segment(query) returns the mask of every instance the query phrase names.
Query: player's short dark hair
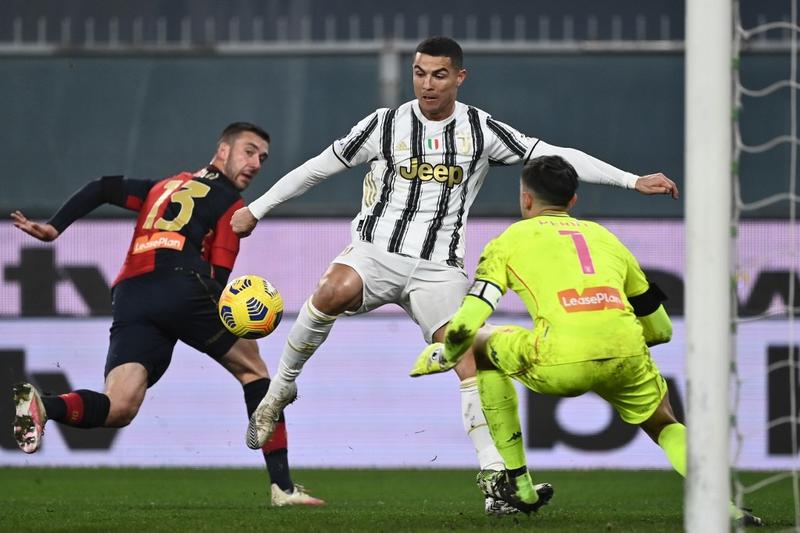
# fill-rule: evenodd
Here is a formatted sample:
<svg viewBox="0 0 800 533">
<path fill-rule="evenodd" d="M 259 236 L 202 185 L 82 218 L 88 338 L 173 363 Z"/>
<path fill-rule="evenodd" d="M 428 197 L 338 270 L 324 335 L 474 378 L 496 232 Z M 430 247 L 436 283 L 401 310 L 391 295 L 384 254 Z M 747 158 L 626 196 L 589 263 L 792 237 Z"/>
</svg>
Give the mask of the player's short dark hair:
<svg viewBox="0 0 800 533">
<path fill-rule="evenodd" d="M 452 38 L 441 36 L 434 36 L 426 39 L 419 44 L 416 49 L 416 53 L 420 53 L 437 57 L 449 57 L 453 66 L 457 69 L 461 69 L 463 65 L 463 52 L 461 46 Z"/>
<path fill-rule="evenodd" d="M 245 122 L 234 122 L 225 127 L 225 128 L 219 136 L 218 143 L 224 142 L 231 145 L 239 135 L 244 132 L 250 132 L 260 137 L 269 143 L 270 141 L 270 136 L 266 131 L 253 123 Z"/>
<path fill-rule="evenodd" d="M 531 160 L 524 166 L 521 177 L 523 186 L 535 193 L 536 197 L 546 204 L 561 207 L 566 207 L 576 192 L 578 185 L 578 176 L 573 166 L 560 156 L 541 156 Z"/>
</svg>

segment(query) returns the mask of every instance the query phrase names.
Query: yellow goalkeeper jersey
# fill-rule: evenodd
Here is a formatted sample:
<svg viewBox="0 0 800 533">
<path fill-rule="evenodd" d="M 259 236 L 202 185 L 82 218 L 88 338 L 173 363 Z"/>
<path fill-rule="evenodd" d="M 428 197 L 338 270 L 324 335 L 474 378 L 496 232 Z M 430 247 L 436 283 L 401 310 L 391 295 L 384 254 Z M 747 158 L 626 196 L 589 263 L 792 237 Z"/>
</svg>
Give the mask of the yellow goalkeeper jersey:
<svg viewBox="0 0 800 533">
<path fill-rule="evenodd" d="M 552 365 L 616 357 L 636 356 L 648 353 L 642 329 L 627 298 L 643 294 L 648 288 L 648 282 L 633 254 L 608 230 L 599 224 L 574 218 L 565 213 L 541 215 L 515 223 L 485 246 L 474 278 L 496 284 L 503 295 L 509 288 L 519 295 L 534 321 L 536 345 L 531 352 L 536 364 Z"/>
</svg>

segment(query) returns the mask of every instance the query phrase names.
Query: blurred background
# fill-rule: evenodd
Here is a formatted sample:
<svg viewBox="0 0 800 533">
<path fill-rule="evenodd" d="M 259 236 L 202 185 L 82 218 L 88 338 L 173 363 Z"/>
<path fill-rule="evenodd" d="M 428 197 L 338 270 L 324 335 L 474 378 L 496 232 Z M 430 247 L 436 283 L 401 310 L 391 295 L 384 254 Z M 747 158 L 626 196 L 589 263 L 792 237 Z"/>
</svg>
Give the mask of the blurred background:
<svg viewBox="0 0 800 533">
<path fill-rule="evenodd" d="M 684 1 L 675 0 L 524 0 L 484 1 L 238 0 L 228 2 L 159 0 L 3 0 L 0 6 L 0 160 L 4 163 L 0 209 L 47 219 L 76 188 L 101 175 L 160 178 L 201 167 L 211 159 L 219 131 L 232 120 L 259 123 L 273 135 L 269 160 L 244 197 L 252 201 L 285 173 L 322 150 L 377 107 L 393 107 L 413 98 L 410 73 L 413 51 L 420 40 L 435 34 L 451 35 L 463 45 L 468 76 L 458 99 L 490 112 L 494 118 L 551 144 L 575 147 L 633 173 L 665 172 L 684 190 Z M 472 466 L 475 459 L 461 427 L 456 380 L 448 376 L 411 381 L 406 372 L 423 343 L 415 325 L 397 308 L 384 308 L 366 318 L 342 319 L 301 378 L 301 399 L 289 414 L 293 461 L 300 466 Z M 131 213 L 102 207 L 50 246 L 33 240 L 0 221 L 0 400 L 15 380 L 26 378 L 52 390 L 101 387 L 110 309 L 108 286 L 122 262 L 130 237 Z M 9 432 L 0 432 L 0 464 L 258 465 L 241 444 L 246 424 L 238 385 L 206 357 L 180 346 L 166 376 L 151 392 L 135 424 L 119 432 L 49 430 L 46 448 L 33 461 L 18 452 Z M 270 368 L 274 368 L 294 315 L 331 259 L 349 242 L 349 220 L 358 212 L 364 166 L 337 175 L 277 209 L 245 242 L 234 274 L 257 273 L 272 280 L 288 303 L 285 323 L 261 345 Z M 683 202 L 583 183 L 575 214 L 605 221 L 639 257 L 649 276 L 670 294 L 668 309 L 675 321 L 675 341 L 653 352 L 675 395 L 673 405 L 683 410 Z M 553 403 L 529 394 L 522 403 L 531 462 L 553 467 L 669 468 L 657 447 L 625 425 L 595 397 Z M 748 469 L 782 468 L 791 463 L 787 433 L 766 423 L 787 410 L 788 372 L 768 374 L 767 366 L 789 354 L 785 320 L 741 328 L 739 350 L 746 397 L 740 422 L 748 436 L 742 463 Z M 787 283 L 797 272 L 798 231 L 788 231 L 791 201 L 746 210 L 738 247 L 744 261 L 736 281 L 742 314 L 756 315 L 800 298 Z M 518 167 L 492 168 L 473 209 L 468 236 L 468 271 L 472 272 L 479 249 L 518 215 Z M 775 28 L 748 42 L 738 65 L 742 83 L 758 88 L 788 77 L 790 70 L 789 30 Z M 796 178 L 790 156 L 794 143 L 740 159 L 741 193 L 746 202 L 786 191 Z M 793 119 L 787 90 L 767 98 L 749 99 L 737 114 L 744 141 L 756 146 L 786 132 Z M 742 0 L 743 27 L 788 20 L 790 3 L 783 0 Z M 529 321 L 517 299 L 506 297 L 499 320 L 525 324 Z M 0 401 L 0 427 L 10 424 L 10 402 Z M 199 409 L 197 390 L 215 391 Z M 420 416 L 418 406 L 439 405 L 441 410 Z"/>
<path fill-rule="evenodd" d="M 0 210 L 19 209 L 45 217 L 84 180 L 108 173 L 153 178 L 202 165 L 212 154 L 217 133 L 232 120 L 249 120 L 264 126 L 273 136 L 270 161 L 246 197 L 252 200 L 289 169 L 318 153 L 376 107 L 395 106 L 414 97 L 409 77 L 412 53 L 419 40 L 438 33 L 453 36 L 464 45 L 469 76 L 460 93 L 460 100 L 489 111 L 495 118 L 552 144 L 576 147 L 634 173 L 662 171 L 682 184 L 684 3 L 680 1 L 582 0 L 410 2 L 240 0 L 228 2 L 198 1 L 4 0 L 0 20 L 0 60 L 3 70 L 0 104 L 4 133 L 0 156 L 12 173 L 2 178 L 12 184 L 0 198 Z M 331 180 L 275 211 L 280 215 L 353 216 L 358 206 L 364 169 L 359 168 Z M 576 213 L 587 216 L 682 216 L 682 202 L 640 202 L 609 188 L 585 186 Z M 742 65 L 743 76 L 755 85 L 772 82 L 788 73 L 785 52 L 786 31 L 774 30 L 755 41 Z M 484 216 L 516 216 L 515 168 L 493 170 L 472 212 Z M 788 168 L 787 148 L 746 161 L 744 168 L 762 191 L 776 192 Z M 755 142 L 773 135 L 769 124 L 786 119 L 788 99 L 760 102 L 743 117 L 747 133 Z M 789 17 L 789 4 L 784 0 L 742 1 L 742 17 L 745 27 Z M 752 216 L 780 216 L 781 206 L 755 211 Z M 119 216 L 117 209 L 100 210 L 101 216 Z"/>
</svg>

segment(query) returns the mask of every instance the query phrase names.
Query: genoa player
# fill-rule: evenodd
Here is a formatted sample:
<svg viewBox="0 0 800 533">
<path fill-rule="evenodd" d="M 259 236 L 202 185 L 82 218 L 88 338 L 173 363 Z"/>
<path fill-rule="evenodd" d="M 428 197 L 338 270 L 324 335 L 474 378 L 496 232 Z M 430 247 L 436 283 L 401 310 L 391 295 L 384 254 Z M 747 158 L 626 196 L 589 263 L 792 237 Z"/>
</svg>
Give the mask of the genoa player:
<svg viewBox="0 0 800 533">
<path fill-rule="evenodd" d="M 334 174 L 360 164 L 370 164 L 365 176 L 361 211 L 352 222 L 352 243 L 331 264 L 311 297 L 301 309 L 291 329 L 268 394 L 255 413 L 248 428 L 248 445 L 257 449 L 271 435 L 280 412 L 296 395 L 296 379 L 315 350 L 324 342 L 338 316 L 365 313 L 389 303 L 399 304 L 418 325 L 426 342 L 442 340 L 445 327 L 457 309 L 470 284 L 462 265 L 465 252 L 465 228 L 471 207 L 491 166 L 519 164 L 539 155 L 560 154 L 580 168 L 583 180 L 634 189 L 644 194 L 679 194 L 676 185 L 661 173 L 641 177 L 619 169 L 575 149 L 558 147 L 525 135 L 479 109 L 456 100 L 459 88 L 467 77 L 461 46 L 448 37 L 431 37 L 418 45 L 411 70 L 415 99 L 392 109 L 380 108 L 366 117 L 328 148 L 281 178 L 263 195 L 231 218 L 238 235 L 246 236 L 270 210 Z M 478 398 L 474 358 L 468 353 L 454 370 L 460 382 L 461 412 L 464 428 L 474 446 L 481 470 L 504 468 L 502 460 L 494 446 Z M 514 509 L 485 494 L 485 511 L 492 515 L 511 513 Z"/>
<path fill-rule="evenodd" d="M 29 221 L 19 210 L 11 215 L 16 227 L 41 241 L 54 241 L 69 225 L 106 202 L 139 212 L 131 243 L 120 273 L 112 285 L 113 320 L 105 369 L 105 392 L 78 390 L 60 395 L 42 395 L 29 383 L 18 384 L 13 391 L 16 410 L 13 433 L 20 448 L 28 454 L 39 449 L 47 420 L 80 428 L 125 427 L 134 419 L 149 387 L 158 382 L 170 363 L 175 344 L 179 340 L 210 356 L 226 369 L 242 384 L 249 417 L 267 392 L 270 380 L 256 342 L 236 337 L 225 329 L 217 314 L 217 300 L 231 272 L 239 249 L 239 239 L 230 229 L 230 215 L 244 204 L 240 193 L 252 182 L 268 155 L 270 136 L 256 125 L 238 121 L 224 128 L 213 159 L 209 165 L 197 173 L 184 172 L 159 181 L 128 179 L 111 175 L 92 181 L 74 194 L 46 224 Z M 285 422 L 282 418 L 278 432 L 262 448 L 271 482 L 272 505 L 324 505 L 324 501 L 309 496 L 301 486 L 293 484 L 288 464 Z"/>
<path fill-rule="evenodd" d="M 547 484 L 533 485 L 527 466 L 513 378 L 537 393 L 570 397 L 593 391 L 610 403 L 625 422 L 639 426 L 662 449 L 677 473 L 686 476 L 686 427 L 675 419 L 669 400 L 666 385 L 647 347 L 670 341 L 673 327 L 661 302 L 667 298 L 654 284 L 649 283 L 634 256 L 613 234 L 599 224 L 570 217 L 568 211 L 575 204 L 578 175 L 572 166 L 557 155 L 536 158 L 526 165 L 521 176 L 520 203 L 522 219 L 484 247 L 471 289 L 445 332 L 444 343 L 430 344 L 419 357 L 410 375 L 415 376 L 448 371 L 471 346 L 476 357 L 479 397 L 496 445 L 506 465 L 506 472 L 486 473 L 478 479 L 485 489 L 526 512 L 535 511 L 552 497 L 552 488 Z M 519 294 L 534 322 L 533 330 L 517 326 L 482 327 L 508 288 Z M 744 525 L 761 525 L 761 519 L 731 504 L 731 516 Z"/>
</svg>

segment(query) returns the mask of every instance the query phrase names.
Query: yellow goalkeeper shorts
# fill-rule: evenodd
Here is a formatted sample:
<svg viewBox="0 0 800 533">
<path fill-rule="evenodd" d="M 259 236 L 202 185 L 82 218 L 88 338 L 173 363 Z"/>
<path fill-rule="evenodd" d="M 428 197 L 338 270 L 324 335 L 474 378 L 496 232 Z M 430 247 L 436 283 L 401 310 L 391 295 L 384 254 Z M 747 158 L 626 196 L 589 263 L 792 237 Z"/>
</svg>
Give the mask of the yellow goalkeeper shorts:
<svg viewBox="0 0 800 533">
<path fill-rule="evenodd" d="M 573 397 L 592 391 L 610 403 L 625 422 L 636 425 L 641 424 L 649 418 L 660 404 L 667 391 L 666 382 L 648 352 L 638 356 L 612 358 L 551 365 L 538 365 L 534 363 L 534 331 L 518 326 L 500 326 L 488 338 L 487 349 L 490 359 L 495 366 L 530 389 L 538 393 L 557 396 Z M 546 357 L 552 361 L 555 357 Z"/>
</svg>

